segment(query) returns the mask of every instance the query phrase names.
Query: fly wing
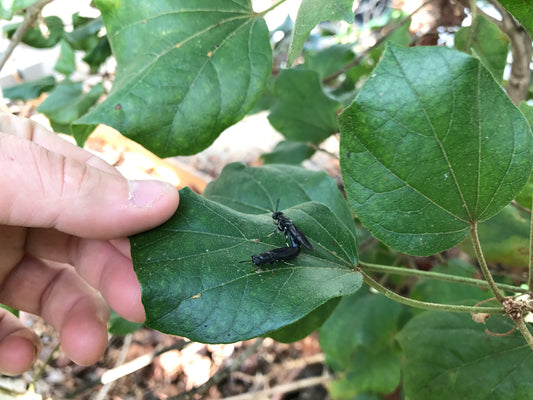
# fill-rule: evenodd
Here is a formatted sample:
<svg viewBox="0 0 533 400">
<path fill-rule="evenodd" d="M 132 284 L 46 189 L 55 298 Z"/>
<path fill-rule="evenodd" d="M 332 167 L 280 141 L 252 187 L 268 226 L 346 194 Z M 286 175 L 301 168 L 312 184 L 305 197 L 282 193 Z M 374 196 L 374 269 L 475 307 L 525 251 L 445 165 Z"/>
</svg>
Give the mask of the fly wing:
<svg viewBox="0 0 533 400">
<path fill-rule="evenodd" d="M 293 224 L 291 224 L 288 228 L 288 232 L 291 237 L 300 244 L 302 245 L 309 250 L 313 250 L 313 248 L 309 241 L 303 233 Z"/>
<path fill-rule="evenodd" d="M 282 261 L 291 260 L 295 258 L 299 255 L 300 251 L 300 247 L 280 247 L 282 248 L 277 248 L 270 251 L 269 253 L 272 253 L 274 258 L 278 261 Z"/>
</svg>

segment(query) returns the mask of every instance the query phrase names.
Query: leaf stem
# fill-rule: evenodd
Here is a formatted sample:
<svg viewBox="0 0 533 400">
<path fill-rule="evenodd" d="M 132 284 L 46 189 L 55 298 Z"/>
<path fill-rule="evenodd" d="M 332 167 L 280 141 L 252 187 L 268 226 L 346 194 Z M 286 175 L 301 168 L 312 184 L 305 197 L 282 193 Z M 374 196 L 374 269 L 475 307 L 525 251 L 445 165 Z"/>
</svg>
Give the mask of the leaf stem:
<svg viewBox="0 0 533 400">
<path fill-rule="evenodd" d="M 505 308 L 505 298 L 498 289 L 488 268 L 483 254 L 479 240 L 477 229 L 477 223 L 472 223 L 471 236 L 475 251 L 483 276 L 490 286 L 496 298 L 504 308 L 508 314 L 514 321 L 530 348 L 533 350 L 533 337 L 523 320 L 522 316 L 519 318 L 513 318 L 512 314 Z M 528 279 L 530 280 L 531 274 Z"/>
<path fill-rule="evenodd" d="M 477 8 L 476 6 L 477 0 L 470 0 L 470 4 L 471 18 L 472 20 L 470 28 L 468 31 L 467 38 L 465 46 L 465 51 L 469 53 L 470 54 L 472 54 L 472 50 L 471 48 L 476 28 L 477 30 L 477 22 L 476 18 L 477 14 Z"/>
<path fill-rule="evenodd" d="M 493 314 L 503 314 L 503 309 L 496 307 L 479 307 L 459 305 L 454 305 L 425 302 L 412 299 L 401 296 L 385 287 L 380 284 L 364 272 L 360 270 L 359 271 L 363 276 L 364 282 L 377 291 L 387 297 L 393 300 L 406 305 L 417 308 L 439 311 L 458 312 L 484 313 Z"/>
<path fill-rule="evenodd" d="M 532 336 L 523 319 L 524 318 L 520 318 L 516 323 L 516 324 L 522 335 L 525 339 L 531 349 L 533 350 L 533 336 Z"/>
<path fill-rule="evenodd" d="M 256 13 L 256 15 L 261 16 L 261 17 L 265 15 L 269 12 L 276 8 L 286 1 L 287 0 L 281 0 L 279 1 L 267 9 L 261 12 Z"/>
<path fill-rule="evenodd" d="M 424 278 L 463 284 L 472 285 L 483 289 L 490 288 L 489 284 L 484 280 L 446 274 L 430 271 L 425 271 L 385 265 L 381 265 L 362 262 L 358 265 L 366 270 L 406 276 L 415 276 Z M 530 290 L 527 289 L 505 284 L 496 283 L 496 285 L 499 289 L 517 293 L 526 293 Z"/>
<path fill-rule="evenodd" d="M 472 228 L 470 234 L 477 260 L 478 260 L 482 274 L 499 303 L 503 305 L 504 297 L 498 288 L 489 270 L 485 259 L 482 251 L 477 229 L 477 223 L 473 221 Z"/>
</svg>

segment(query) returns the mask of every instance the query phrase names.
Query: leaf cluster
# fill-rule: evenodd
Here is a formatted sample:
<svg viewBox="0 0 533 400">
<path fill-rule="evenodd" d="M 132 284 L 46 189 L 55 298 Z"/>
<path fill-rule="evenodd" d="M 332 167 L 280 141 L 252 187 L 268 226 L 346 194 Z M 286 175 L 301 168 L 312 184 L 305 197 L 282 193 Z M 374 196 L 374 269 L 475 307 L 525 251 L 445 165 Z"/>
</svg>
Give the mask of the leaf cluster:
<svg viewBox="0 0 533 400">
<path fill-rule="evenodd" d="M 44 20 L 55 33 L 46 38 L 32 30 L 24 40 L 35 47 L 60 43 L 62 57 L 56 68 L 68 77 L 73 71 L 74 51 L 85 51 L 85 61 L 97 67 L 111 51 L 118 65 L 111 90 L 100 103 L 104 90 L 101 83 L 84 92 L 81 82 L 45 80 L 10 89 L 12 97 L 34 96 L 55 87 L 40 107 L 58 131 L 72 133 L 81 146 L 98 123 L 108 124 L 161 157 L 194 154 L 208 147 L 222 131 L 252 112 L 267 111 L 269 123 L 285 137 L 271 152 L 263 155 L 261 167 L 230 163 L 201 195 L 182 188 L 178 212 L 160 227 L 131 237 L 132 260 L 139 280 L 149 327 L 208 343 L 226 343 L 267 335 L 284 342 L 299 340 L 317 329 L 328 363 L 338 376 L 329 389 L 333 399 L 378 399 L 398 389 L 411 399 L 465 398 L 474 399 L 531 398 L 532 339 L 525 328 L 502 337 L 489 334 L 506 332 L 524 321 L 494 314 L 484 325 L 474 322 L 468 313 L 482 310 L 477 304 L 494 296 L 499 300 L 483 311 L 503 315 L 502 298 L 524 292 L 521 276 L 529 260 L 530 207 L 533 148 L 531 107 L 525 103 L 515 106 L 503 89 L 510 41 L 497 24 L 481 14 L 454 34 L 454 48 L 441 46 L 411 47 L 410 16 L 391 10 L 366 26 L 354 25 L 353 1 L 302 0 L 295 22 L 288 21 L 270 33 L 264 18 L 283 1 L 265 11 L 254 11 L 250 0 L 115 1 L 95 0 L 102 18 L 88 19 L 75 15 L 70 33 L 52 19 Z M 258 266 L 250 262 L 254 256 L 288 244 L 271 217 L 274 211 L 283 211 L 310 241 L 314 250 L 302 249 L 294 260 Z M 338 137 L 342 186 L 326 174 L 301 167 L 327 138 Z M 501 2 L 531 34 L 528 2 Z M 375 45 L 365 47 L 361 31 L 374 35 Z M 117 323 L 118 333 L 131 329 Z M 458 253 L 469 262 L 453 258 Z"/>
</svg>

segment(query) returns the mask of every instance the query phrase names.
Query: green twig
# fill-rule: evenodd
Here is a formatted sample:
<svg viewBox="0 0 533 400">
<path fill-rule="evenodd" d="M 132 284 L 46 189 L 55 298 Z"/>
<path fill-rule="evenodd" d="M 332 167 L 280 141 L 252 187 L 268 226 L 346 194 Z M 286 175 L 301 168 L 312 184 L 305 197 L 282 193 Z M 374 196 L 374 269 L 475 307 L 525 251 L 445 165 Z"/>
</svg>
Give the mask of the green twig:
<svg viewBox="0 0 533 400">
<path fill-rule="evenodd" d="M 264 16 L 265 15 L 269 12 L 276 8 L 280 5 L 286 1 L 287 0 L 281 0 L 279 1 L 267 9 L 261 12 L 256 13 L 256 15 L 260 16 Z"/>
<path fill-rule="evenodd" d="M 21 24 L 20 24 L 11 38 L 11 40 L 0 61 L 0 71 L 2 69 L 16 47 L 21 42 L 23 38 L 31 27 L 35 22 L 39 16 L 44 6 L 54 0 L 37 0 L 34 4 L 30 5 L 26 10 L 25 17 Z"/>
<path fill-rule="evenodd" d="M 522 317 L 518 321 L 516 321 L 516 325 L 525 339 L 531 349 L 533 350 L 533 338 Z"/>
<path fill-rule="evenodd" d="M 363 269 L 378 272 L 397 275 L 412 276 L 456 283 L 471 285 L 484 289 L 490 288 L 489 284 L 484 280 L 445 274 L 436 272 L 411 269 L 406 268 L 366 263 L 363 262 L 358 265 Z M 496 285 L 499 289 L 516 293 L 526 293 L 530 291 L 526 288 L 522 288 L 511 285 L 497 283 Z"/>
<path fill-rule="evenodd" d="M 47 365 L 49 365 L 52 359 L 53 358 L 60 347 L 60 343 L 57 343 L 44 362 L 35 375 L 32 380 L 31 385 L 35 386 L 38 380 L 39 380 L 43 373 Z"/>
<path fill-rule="evenodd" d="M 417 308 L 439 311 L 458 312 L 483 313 L 492 314 L 502 314 L 503 312 L 501 308 L 495 307 L 479 307 L 459 305 L 454 305 L 425 302 L 404 297 L 388 289 L 380 284 L 361 270 L 364 280 L 364 282 L 377 291 L 387 297 L 393 300 L 406 305 Z"/>
<path fill-rule="evenodd" d="M 471 49 L 477 26 L 478 23 L 476 18 L 477 16 L 477 8 L 476 6 L 477 0 L 470 0 L 470 4 L 471 20 L 472 20 L 470 28 L 468 31 L 467 38 L 465 46 L 465 51 L 471 54 L 472 54 L 472 49 Z"/>
<path fill-rule="evenodd" d="M 521 205 L 514 200 L 511 202 L 511 206 L 512 206 L 518 210 L 522 212 L 526 213 L 530 215 L 532 214 L 531 209 L 528 208 Z"/>
<path fill-rule="evenodd" d="M 503 304 L 504 300 L 504 297 L 498 288 L 489 270 L 481 248 L 477 230 L 477 223 L 473 221 L 472 228 L 470 234 L 477 260 L 478 260 L 481 271 L 484 278 L 500 304 Z"/>
</svg>

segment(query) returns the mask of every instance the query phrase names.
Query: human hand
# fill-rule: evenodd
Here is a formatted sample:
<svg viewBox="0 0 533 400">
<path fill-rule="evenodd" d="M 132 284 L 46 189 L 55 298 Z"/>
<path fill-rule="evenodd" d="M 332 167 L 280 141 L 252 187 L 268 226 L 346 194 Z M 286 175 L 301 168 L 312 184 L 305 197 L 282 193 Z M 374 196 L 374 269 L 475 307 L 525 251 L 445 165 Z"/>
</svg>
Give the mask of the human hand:
<svg viewBox="0 0 533 400">
<path fill-rule="evenodd" d="M 0 112 L 0 303 L 41 316 L 59 332 L 62 347 L 67 356 L 77 363 L 84 365 L 94 364 L 101 356 L 107 344 L 108 304 L 121 316 L 135 322 L 143 322 L 145 317 L 141 301 L 140 287 L 132 267 L 127 236 L 159 225 L 173 214 L 178 204 L 178 192 L 173 186 L 155 181 L 128 181 L 107 163 L 31 121 Z M 40 352 L 41 344 L 37 335 L 6 310 L 0 308 L 0 372 L 7 374 L 18 374 L 31 367 Z"/>
</svg>

